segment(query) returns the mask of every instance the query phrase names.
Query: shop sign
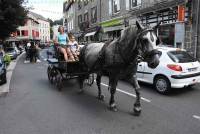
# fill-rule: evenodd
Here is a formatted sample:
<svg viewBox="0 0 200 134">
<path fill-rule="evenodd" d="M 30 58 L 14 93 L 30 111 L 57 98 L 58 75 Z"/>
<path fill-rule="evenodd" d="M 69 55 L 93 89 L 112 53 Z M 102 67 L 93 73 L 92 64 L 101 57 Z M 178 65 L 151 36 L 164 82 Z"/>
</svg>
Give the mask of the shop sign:
<svg viewBox="0 0 200 134">
<path fill-rule="evenodd" d="M 185 19 L 185 6 L 181 5 L 179 5 L 178 8 L 178 21 L 184 21 Z"/>
<path fill-rule="evenodd" d="M 124 24 L 124 20 L 120 18 L 114 18 L 116 19 L 112 19 L 112 20 L 100 23 L 101 26 L 104 27 L 109 27 L 116 26 Z"/>
</svg>

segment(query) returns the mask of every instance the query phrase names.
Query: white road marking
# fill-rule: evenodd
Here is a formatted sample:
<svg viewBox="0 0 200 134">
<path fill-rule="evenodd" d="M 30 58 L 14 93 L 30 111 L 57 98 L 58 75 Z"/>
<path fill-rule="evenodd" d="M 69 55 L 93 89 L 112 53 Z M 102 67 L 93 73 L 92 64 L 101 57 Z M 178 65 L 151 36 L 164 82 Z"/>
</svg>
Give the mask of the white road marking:
<svg viewBox="0 0 200 134">
<path fill-rule="evenodd" d="M 136 97 L 136 95 L 134 94 L 129 93 L 120 89 L 116 88 L 116 90 L 127 95 L 132 97 Z M 152 101 L 143 97 L 141 97 L 142 100 L 149 103 Z M 103 83 L 100 84 L 107 87 L 108 87 L 108 85 Z M 96 81 L 95 80 L 95 82 L 96 82 Z"/>
<path fill-rule="evenodd" d="M 193 114 L 193 118 L 200 120 L 200 116 L 194 115 Z"/>
</svg>

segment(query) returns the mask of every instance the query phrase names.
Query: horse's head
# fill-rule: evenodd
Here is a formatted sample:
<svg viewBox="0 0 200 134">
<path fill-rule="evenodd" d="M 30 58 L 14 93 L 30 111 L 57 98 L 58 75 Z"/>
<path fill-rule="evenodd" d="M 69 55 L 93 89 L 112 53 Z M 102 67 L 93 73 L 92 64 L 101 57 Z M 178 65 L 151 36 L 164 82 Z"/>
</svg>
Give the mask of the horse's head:
<svg viewBox="0 0 200 134">
<path fill-rule="evenodd" d="M 158 50 L 156 49 L 156 45 L 158 45 L 159 41 L 159 40 L 154 31 L 155 31 L 155 30 L 158 26 L 159 24 L 160 26 L 160 23 L 156 26 L 152 28 L 148 27 L 149 28 L 144 28 L 137 20 L 136 23 L 138 30 L 138 38 L 137 42 L 138 48 L 140 51 L 141 56 L 142 56 L 144 61 L 146 61 L 149 67 L 152 68 L 156 68 L 159 64 L 159 60 L 160 54 Z"/>
</svg>

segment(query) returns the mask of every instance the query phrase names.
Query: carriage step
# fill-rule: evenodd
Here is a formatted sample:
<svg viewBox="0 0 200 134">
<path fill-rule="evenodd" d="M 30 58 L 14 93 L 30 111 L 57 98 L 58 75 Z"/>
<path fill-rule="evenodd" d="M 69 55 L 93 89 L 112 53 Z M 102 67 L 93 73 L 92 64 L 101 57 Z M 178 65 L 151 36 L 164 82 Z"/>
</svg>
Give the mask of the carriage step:
<svg viewBox="0 0 200 134">
<path fill-rule="evenodd" d="M 47 59 L 47 60 L 50 64 L 54 64 L 58 63 L 58 59 L 54 58 L 50 58 L 52 59 Z"/>
</svg>

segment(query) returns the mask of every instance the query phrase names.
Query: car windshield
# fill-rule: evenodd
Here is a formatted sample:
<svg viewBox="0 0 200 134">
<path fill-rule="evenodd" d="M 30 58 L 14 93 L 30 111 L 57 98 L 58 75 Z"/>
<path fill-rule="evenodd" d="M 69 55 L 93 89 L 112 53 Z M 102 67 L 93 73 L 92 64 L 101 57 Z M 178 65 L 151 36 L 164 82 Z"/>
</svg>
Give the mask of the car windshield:
<svg viewBox="0 0 200 134">
<path fill-rule="evenodd" d="M 6 50 L 7 52 L 11 52 L 15 50 L 14 48 L 7 48 Z"/>
<path fill-rule="evenodd" d="M 195 58 L 194 58 L 191 56 L 185 51 L 171 51 L 167 53 L 169 54 L 168 55 L 174 62 L 179 63 L 180 63 L 195 62 Z"/>
</svg>

